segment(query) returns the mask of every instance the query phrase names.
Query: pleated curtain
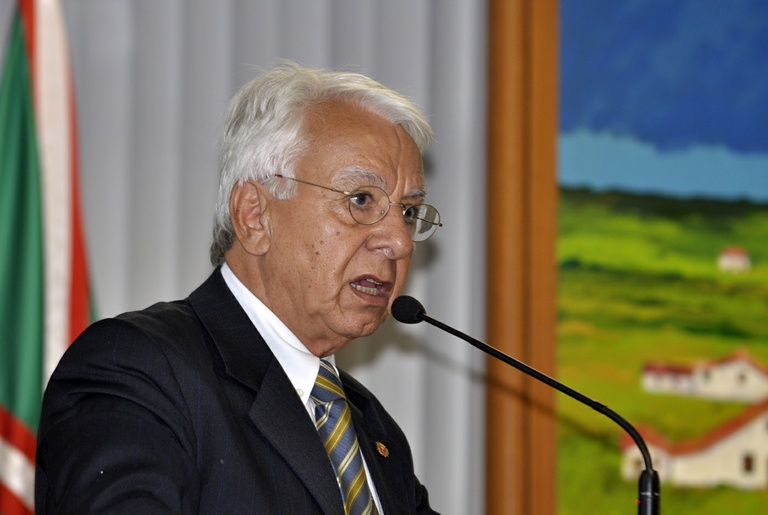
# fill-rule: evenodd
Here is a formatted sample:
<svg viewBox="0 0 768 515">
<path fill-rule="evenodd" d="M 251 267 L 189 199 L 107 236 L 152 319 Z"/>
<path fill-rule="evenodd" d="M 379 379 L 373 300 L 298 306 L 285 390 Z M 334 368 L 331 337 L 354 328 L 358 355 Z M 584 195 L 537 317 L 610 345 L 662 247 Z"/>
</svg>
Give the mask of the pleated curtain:
<svg viewBox="0 0 768 515">
<path fill-rule="evenodd" d="M 426 157 L 429 202 L 439 207 L 445 226 L 430 241 L 418 245 L 407 292 L 422 300 L 429 314 L 482 338 L 484 329 L 485 223 L 486 4 L 479 0 L 63 0 L 75 75 L 80 131 L 81 187 L 93 298 L 100 317 L 146 306 L 156 301 L 183 298 L 212 271 L 208 257 L 217 184 L 220 129 L 228 100 L 239 87 L 277 59 L 287 58 L 305 65 L 360 71 L 409 96 L 427 113 L 438 138 Z M 341 353 L 337 361 L 376 393 L 402 426 L 412 445 L 418 475 L 429 488 L 433 506 L 445 514 L 479 514 L 484 512 L 484 358 L 478 351 L 430 326 L 403 326 L 389 320 L 375 336 L 355 342 Z M 4 0 L 0 6 L 0 51 L 4 49 L 13 2 Z"/>
</svg>

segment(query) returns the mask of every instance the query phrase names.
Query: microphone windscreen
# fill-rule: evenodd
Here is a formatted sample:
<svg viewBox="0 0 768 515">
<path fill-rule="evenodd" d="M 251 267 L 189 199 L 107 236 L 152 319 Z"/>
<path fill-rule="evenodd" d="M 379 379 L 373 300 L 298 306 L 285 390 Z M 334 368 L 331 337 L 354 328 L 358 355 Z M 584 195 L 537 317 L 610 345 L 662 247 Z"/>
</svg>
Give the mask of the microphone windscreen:
<svg viewBox="0 0 768 515">
<path fill-rule="evenodd" d="M 402 295 L 395 299 L 392 305 L 391 311 L 394 318 L 401 323 L 410 324 L 418 323 L 422 321 L 422 315 L 426 315 L 426 311 L 420 302 L 414 298 L 406 295 Z"/>
</svg>

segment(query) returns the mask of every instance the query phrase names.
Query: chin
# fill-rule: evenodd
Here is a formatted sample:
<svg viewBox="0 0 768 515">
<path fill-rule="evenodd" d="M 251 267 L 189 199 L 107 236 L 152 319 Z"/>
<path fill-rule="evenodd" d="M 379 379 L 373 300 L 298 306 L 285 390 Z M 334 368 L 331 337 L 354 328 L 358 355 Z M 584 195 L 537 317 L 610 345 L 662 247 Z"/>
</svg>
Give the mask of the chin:
<svg viewBox="0 0 768 515">
<path fill-rule="evenodd" d="M 374 333 L 381 325 L 386 317 L 384 316 L 372 321 L 365 323 L 362 325 L 356 325 L 356 327 L 352 329 L 351 333 L 349 336 L 351 339 L 365 337 L 370 335 Z"/>
</svg>

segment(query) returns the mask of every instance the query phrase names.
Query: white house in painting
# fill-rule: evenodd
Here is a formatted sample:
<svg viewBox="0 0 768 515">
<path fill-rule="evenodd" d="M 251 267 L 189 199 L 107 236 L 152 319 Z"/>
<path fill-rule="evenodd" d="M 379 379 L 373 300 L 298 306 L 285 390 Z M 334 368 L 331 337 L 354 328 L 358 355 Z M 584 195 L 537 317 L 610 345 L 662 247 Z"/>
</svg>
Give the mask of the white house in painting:
<svg viewBox="0 0 768 515">
<path fill-rule="evenodd" d="M 756 361 L 745 351 L 738 351 L 728 356 L 715 360 L 701 361 L 692 365 L 684 365 L 658 362 L 645 364 L 642 374 L 642 387 L 649 392 L 696 396 L 713 400 L 752 402 L 757 402 L 768 398 L 768 367 Z"/>
<path fill-rule="evenodd" d="M 746 272 L 750 270 L 752 265 L 749 254 L 745 248 L 734 246 L 728 246 L 718 256 L 717 262 L 719 270 L 726 272 Z"/>
<path fill-rule="evenodd" d="M 730 486 L 743 489 L 768 489 L 768 400 L 752 405 L 734 418 L 699 439 L 671 444 L 650 428 L 639 429 L 651 452 L 654 468 L 658 471 L 661 481 L 678 486 L 701 487 Z M 622 456 L 622 476 L 628 480 L 636 480 L 644 466 L 640 452 L 627 434 L 620 441 Z"/>
</svg>

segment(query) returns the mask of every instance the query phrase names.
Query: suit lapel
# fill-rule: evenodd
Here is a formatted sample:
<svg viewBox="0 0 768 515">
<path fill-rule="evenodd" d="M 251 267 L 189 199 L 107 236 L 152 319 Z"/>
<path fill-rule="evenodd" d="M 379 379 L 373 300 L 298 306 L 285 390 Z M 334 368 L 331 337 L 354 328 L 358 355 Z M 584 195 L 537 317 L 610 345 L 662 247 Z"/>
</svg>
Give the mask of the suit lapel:
<svg viewBox="0 0 768 515">
<path fill-rule="evenodd" d="M 314 497 L 324 512 L 330 515 L 344 512 L 334 471 L 314 426 L 285 372 L 226 285 L 218 268 L 208 280 L 190 295 L 189 300 L 212 339 L 224 365 L 227 374 L 255 392 L 255 400 L 250 409 L 248 415 L 254 426 L 283 458 Z"/>
<path fill-rule="evenodd" d="M 283 370 L 275 358 L 268 369 L 249 415 L 255 426 L 263 434 L 297 474 L 325 512 L 329 514 L 343 513 L 343 506 L 335 474 L 314 425 L 291 385 Z M 286 402 L 286 396 L 295 396 L 295 402 Z"/>
<path fill-rule="evenodd" d="M 374 483 L 384 513 L 407 513 L 407 506 L 403 505 L 402 493 L 404 489 L 403 485 L 397 483 L 401 478 L 403 467 L 400 452 L 404 452 L 385 432 L 384 425 L 380 420 L 378 414 L 373 408 L 367 394 L 360 391 L 348 380 L 349 376 L 342 372 L 342 378 L 350 406 L 358 440 L 365 460 Z M 379 444 L 385 446 L 380 449 Z"/>
</svg>

